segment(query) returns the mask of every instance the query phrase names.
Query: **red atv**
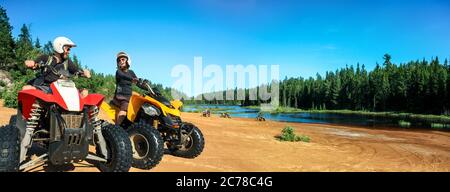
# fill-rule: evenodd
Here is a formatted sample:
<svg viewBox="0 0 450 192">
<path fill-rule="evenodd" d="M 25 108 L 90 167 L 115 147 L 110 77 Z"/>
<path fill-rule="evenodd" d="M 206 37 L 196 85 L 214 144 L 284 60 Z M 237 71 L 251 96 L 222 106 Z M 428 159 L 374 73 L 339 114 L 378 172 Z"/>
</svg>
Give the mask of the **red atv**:
<svg viewBox="0 0 450 192">
<path fill-rule="evenodd" d="M 24 90 L 19 92 L 17 115 L 11 117 L 10 124 L 0 128 L 0 171 L 15 171 L 24 170 L 33 166 L 40 162 L 49 162 L 54 165 L 60 165 L 87 160 L 94 160 L 94 162 L 101 171 L 128 171 L 131 166 L 132 154 L 130 141 L 127 133 L 120 127 L 108 124 L 98 119 L 99 107 L 105 96 L 98 94 L 90 94 L 82 99 L 73 81 L 69 80 L 70 74 L 65 70 L 56 71 L 52 66 L 40 64 L 39 67 L 51 70 L 61 78 L 51 84 L 49 89 Z M 37 155 L 37 158 L 31 159 L 32 147 L 43 147 L 45 152 Z M 95 145 L 95 153 L 89 153 L 89 145 Z"/>
</svg>

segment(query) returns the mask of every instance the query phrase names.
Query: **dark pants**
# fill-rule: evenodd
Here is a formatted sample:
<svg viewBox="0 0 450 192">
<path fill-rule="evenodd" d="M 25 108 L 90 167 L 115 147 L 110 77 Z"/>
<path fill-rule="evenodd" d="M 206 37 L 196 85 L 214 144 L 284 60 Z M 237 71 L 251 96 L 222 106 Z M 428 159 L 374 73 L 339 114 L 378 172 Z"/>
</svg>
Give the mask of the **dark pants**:
<svg viewBox="0 0 450 192">
<path fill-rule="evenodd" d="M 120 109 L 120 111 L 127 111 L 128 109 L 129 101 L 130 97 L 129 97 L 124 96 L 116 95 L 113 100 L 113 104 L 119 107 Z"/>
<path fill-rule="evenodd" d="M 51 94 L 52 92 L 50 86 L 50 84 L 44 82 L 44 78 L 42 77 L 37 77 L 27 82 L 27 84 L 32 86 L 48 94 Z"/>
</svg>

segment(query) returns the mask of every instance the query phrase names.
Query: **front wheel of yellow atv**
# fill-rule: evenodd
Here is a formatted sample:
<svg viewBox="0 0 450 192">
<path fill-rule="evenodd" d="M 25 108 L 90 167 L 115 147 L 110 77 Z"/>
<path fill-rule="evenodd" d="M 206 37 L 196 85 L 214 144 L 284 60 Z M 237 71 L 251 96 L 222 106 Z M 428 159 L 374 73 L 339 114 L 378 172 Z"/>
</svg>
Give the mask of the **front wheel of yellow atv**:
<svg viewBox="0 0 450 192">
<path fill-rule="evenodd" d="M 132 165 L 134 167 L 142 169 L 150 169 L 156 166 L 161 160 L 163 156 L 164 152 L 164 143 L 162 138 L 160 134 L 156 129 L 149 125 L 141 122 L 140 123 L 136 123 L 129 127 L 127 131 L 132 145 L 133 156 Z"/>
<path fill-rule="evenodd" d="M 181 146 L 177 148 L 173 148 L 169 147 L 169 151 L 170 150 L 172 155 L 185 158 L 194 158 L 200 155 L 202 152 L 204 148 L 205 142 L 203 135 L 200 130 L 195 126 L 191 124 L 184 125 L 186 126 L 191 126 L 191 134 L 186 130 L 181 130 Z"/>
</svg>

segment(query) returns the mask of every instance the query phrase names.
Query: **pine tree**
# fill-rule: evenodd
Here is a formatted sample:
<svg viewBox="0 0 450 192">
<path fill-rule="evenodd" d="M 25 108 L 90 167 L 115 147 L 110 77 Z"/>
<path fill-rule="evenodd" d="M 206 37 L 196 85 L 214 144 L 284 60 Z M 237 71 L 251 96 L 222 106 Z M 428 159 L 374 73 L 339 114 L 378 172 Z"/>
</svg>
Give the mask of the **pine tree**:
<svg viewBox="0 0 450 192">
<path fill-rule="evenodd" d="M 38 49 L 42 48 L 41 47 L 39 39 L 40 38 L 36 38 L 35 44 L 34 47 Z"/>
<path fill-rule="evenodd" d="M 81 68 L 81 64 L 79 60 L 78 61 L 78 57 L 74 54 L 72 58 L 73 64 L 77 66 L 79 68 Z"/>
<path fill-rule="evenodd" d="M 331 89 L 330 96 L 329 100 L 330 104 L 329 106 L 333 109 L 338 109 L 339 105 L 338 98 L 339 98 L 339 94 L 341 89 L 341 81 L 338 75 L 337 75 L 332 78 Z"/>
<path fill-rule="evenodd" d="M 4 8 L 0 6 L 0 69 L 3 69 L 8 70 L 13 66 L 14 66 L 15 57 L 14 53 L 15 43 L 11 32 L 13 28 L 9 23 L 9 19 Z"/>
<path fill-rule="evenodd" d="M 383 58 L 384 59 L 384 63 L 383 63 L 385 67 L 390 67 L 392 65 L 391 60 L 391 55 L 386 53 Z"/>
<path fill-rule="evenodd" d="M 49 41 L 44 45 L 43 50 L 44 54 L 49 55 L 51 55 L 53 52 L 53 46 L 51 41 Z"/>
<path fill-rule="evenodd" d="M 444 68 L 445 67 L 447 71 L 447 75 L 446 90 L 445 99 L 446 97 L 446 105 L 444 111 L 445 114 L 450 115 L 450 97 L 449 99 L 450 95 L 450 67 L 448 63 L 448 60 L 446 59 L 444 64 Z"/>
<path fill-rule="evenodd" d="M 286 97 L 287 93 L 287 89 L 286 85 L 287 81 L 287 77 L 286 76 L 282 83 L 282 86 L 281 87 L 283 91 L 282 93 L 283 97 L 282 96 L 283 100 L 283 106 L 286 107 L 287 107 L 287 95 Z"/>
<path fill-rule="evenodd" d="M 28 27 L 24 24 L 21 29 L 21 34 L 20 32 L 19 37 L 16 43 L 16 61 L 17 63 L 16 68 L 20 73 L 24 74 L 26 69 L 24 63 L 25 59 L 31 59 L 30 54 L 33 50 L 32 42 L 30 32 Z"/>
</svg>

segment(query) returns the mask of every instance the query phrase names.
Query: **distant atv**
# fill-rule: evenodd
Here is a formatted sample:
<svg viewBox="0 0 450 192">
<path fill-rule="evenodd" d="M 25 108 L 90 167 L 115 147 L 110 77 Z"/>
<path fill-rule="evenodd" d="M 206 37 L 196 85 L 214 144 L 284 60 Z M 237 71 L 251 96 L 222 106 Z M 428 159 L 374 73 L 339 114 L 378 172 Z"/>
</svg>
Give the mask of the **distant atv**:
<svg viewBox="0 0 450 192">
<path fill-rule="evenodd" d="M 202 113 L 202 117 L 210 117 L 211 115 L 211 114 L 210 110 L 206 109 L 208 110 L 204 110 Z"/>
<path fill-rule="evenodd" d="M 187 158 L 195 158 L 203 151 L 204 145 L 204 138 L 200 130 L 195 125 L 181 121 L 179 108 L 183 105 L 181 101 L 177 100 L 170 102 L 165 98 L 155 89 L 155 92 L 150 86 L 148 80 L 139 79 L 137 86 L 147 92 L 143 95 L 134 92 L 130 99 L 127 113 L 127 117 L 120 126 L 126 129 L 132 142 L 133 154 L 133 162 L 132 166 L 144 169 L 151 169 L 159 163 L 164 153 L 164 141 L 170 153 L 176 156 Z M 119 108 L 112 103 L 102 102 L 101 109 L 105 111 L 112 120 L 115 120 Z"/>
<path fill-rule="evenodd" d="M 59 165 L 86 160 L 94 160 L 101 171 L 109 172 L 113 171 L 122 172 L 128 171 L 131 166 L 131 144 L 126 132 L 121 128 L 101 123 L 97 117 L 99 112 L 98 108 L 105 97 L 99 94 L 89 94 L 86 98 L 81 97 L 73 81 L 68 79 L 69 75 L 65 70 L 57 71 L 52 66 L 40 64 L 39 67 L 44 68 L 58 74 L 61 78 L 50 85 L 49 93 L 39 90 L 23 90 L 18 93 L 18 105 L 17 114 L 11 117 L 10 124 L 0 128 L 0 171 L 13 172 L 26 169 L 41 162 L 48 162 L 54 165 Z M 44 147 L 45 153 L 32 160 L 28 150 L 34 145 Z M 95 154 L 89 152 L 89 145 L 94 145 L 96 149 Z"/>
<path fill-rule="evenodd" d="M 226 112 L 224 112 L 220 114 L 220 117 L 223 118 L 231 118 L 230 114 Z"/>
<path fill-rule="evenodd" d="M 265 121 L 267 120 L 263 117 L 262 113 L 258 113 L 257 117 L 256 118 L 257 121 Z"/>
</svg>

